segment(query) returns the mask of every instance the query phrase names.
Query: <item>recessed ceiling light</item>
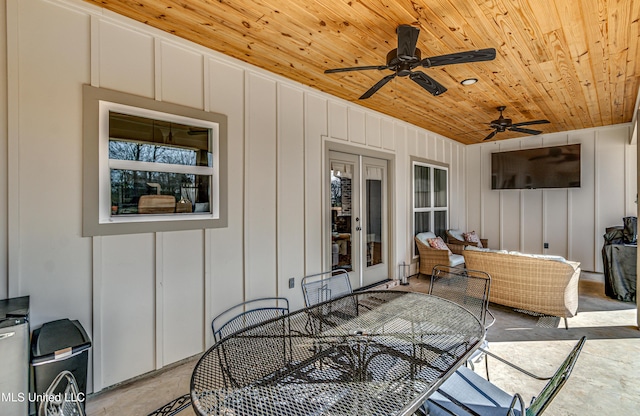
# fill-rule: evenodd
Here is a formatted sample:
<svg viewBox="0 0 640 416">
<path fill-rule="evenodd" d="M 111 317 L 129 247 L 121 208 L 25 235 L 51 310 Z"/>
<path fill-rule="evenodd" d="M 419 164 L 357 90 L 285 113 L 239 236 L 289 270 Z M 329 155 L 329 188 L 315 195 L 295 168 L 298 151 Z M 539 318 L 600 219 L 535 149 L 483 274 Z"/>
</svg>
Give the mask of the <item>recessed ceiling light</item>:
<svg viewBox="0 0 640 416">
<path fill-rule="evenodd" d="M 462 81 L 461 80 L 461 84 L 466 86 L 469 85 L 475 84 L 478 80 L 479 79 L 473 78 L 469 78 Z"/>
</svg>

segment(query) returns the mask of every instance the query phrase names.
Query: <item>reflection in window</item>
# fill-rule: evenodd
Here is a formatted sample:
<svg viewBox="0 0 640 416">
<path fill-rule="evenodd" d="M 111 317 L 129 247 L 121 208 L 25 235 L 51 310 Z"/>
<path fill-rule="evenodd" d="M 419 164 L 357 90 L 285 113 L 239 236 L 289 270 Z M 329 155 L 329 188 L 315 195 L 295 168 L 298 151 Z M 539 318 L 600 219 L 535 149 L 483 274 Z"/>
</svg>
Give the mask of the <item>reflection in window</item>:
<svg viewBox="0 0 640 416">
<path fill-rule="evenodd" d="M 116 112 L 109 110 L 109 140 L 108 147 L 111 193 L 111 216 L 118 216 L 136 214 L 176 214 L 211 213 L 213 165 L 213 153 L 211 135 L 211 129 Z"/>
<path fill-rule="evenodd" d="M 429 167 L 418 165 L 414 165 L 414 208 L 425 208 L 431 206 L 431 192 L 430 176 L 431 170 Z"/>
<path fill-rule="evenodd" d="M 352 255 L 353 250 L 351 236 L 352 223 L 351 220 L 352 198 L 352 179 L 353 165 L 336 164 L 332 167 L 331 174 L 331 218 L 332 240 L 332 270 L 338 269 L 353 270 Z"/>
<path fill-rule="evenodd" d="M 383 223 L 383 217 L 382 180 L 366 179 L 366 192 L 367 198 L 366 202 L 367 210 L 367 221 L 366 225 L 367 247 L 366 261 L 368 267 L 382 263 L 383 239 L 382 233 Z"/>
</svg>

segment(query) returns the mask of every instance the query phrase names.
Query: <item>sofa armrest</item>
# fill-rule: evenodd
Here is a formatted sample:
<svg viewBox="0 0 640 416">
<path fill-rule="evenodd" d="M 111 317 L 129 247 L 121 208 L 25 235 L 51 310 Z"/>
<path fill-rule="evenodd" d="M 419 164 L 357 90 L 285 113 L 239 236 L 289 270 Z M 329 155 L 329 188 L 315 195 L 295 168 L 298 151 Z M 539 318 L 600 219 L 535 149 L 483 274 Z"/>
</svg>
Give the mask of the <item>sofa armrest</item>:
<svg viewBox="0 0 640 416">
<path fill-rule="evenodd" d="M 454 243 L 447 243 L 447 245 L 453 254 L 463 255 L 464 247 L 466 247 L 462 244 Z"/>
</svg>

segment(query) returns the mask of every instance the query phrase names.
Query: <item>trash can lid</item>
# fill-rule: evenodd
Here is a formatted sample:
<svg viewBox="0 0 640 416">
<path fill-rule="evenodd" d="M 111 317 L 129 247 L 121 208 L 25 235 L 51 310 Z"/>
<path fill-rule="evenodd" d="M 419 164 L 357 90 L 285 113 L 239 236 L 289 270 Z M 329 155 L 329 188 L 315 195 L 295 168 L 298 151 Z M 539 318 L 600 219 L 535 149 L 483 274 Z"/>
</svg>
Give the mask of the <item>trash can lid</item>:
<svg viewBox="0 0 640 416">
<path fill-rule="evenodd" d="M 81 324 L 76 320 L 63 319 L 43 324 L 41 328 L 34 330 L 31 343 L 31 348 L 32 364 L 36 365 L 52 361 L 65 359 L 77 354 L 91 347 L 91 341 Z"/>
</svg>

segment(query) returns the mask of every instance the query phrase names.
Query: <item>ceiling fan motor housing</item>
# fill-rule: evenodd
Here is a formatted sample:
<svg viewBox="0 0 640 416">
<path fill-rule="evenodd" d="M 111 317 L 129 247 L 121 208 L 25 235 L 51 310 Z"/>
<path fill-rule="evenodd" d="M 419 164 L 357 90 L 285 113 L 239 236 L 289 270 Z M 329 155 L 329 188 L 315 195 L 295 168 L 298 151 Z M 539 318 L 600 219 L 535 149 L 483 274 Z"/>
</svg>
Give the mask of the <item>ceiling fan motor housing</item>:
<svg viewBox="0 0 640 416">
<path fill-rule="evenodd" d="M 420 49 L 416 48 L 413 57 L 400 57 L 397 53 L 397 49 L 393 49 L 387 54 L 386 61 L 388 69 L 396 71 L 398 76 L 403 77 L 410 75 L 413 64 L 421 60 L 421 53 Z"/>
</svg>

